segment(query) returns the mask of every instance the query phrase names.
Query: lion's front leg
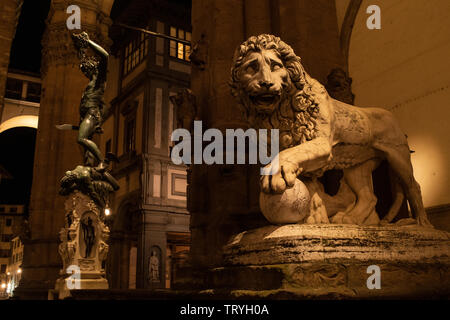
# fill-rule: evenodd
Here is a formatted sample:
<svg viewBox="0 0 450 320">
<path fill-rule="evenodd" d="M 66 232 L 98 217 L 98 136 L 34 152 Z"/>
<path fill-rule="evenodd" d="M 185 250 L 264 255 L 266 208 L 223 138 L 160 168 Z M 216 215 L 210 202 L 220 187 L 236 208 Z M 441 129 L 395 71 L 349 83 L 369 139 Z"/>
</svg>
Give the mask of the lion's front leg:
<svg viewBox="0 0 450 320">
<path fill-rule="evenodd" d="M 261 176 L 261 187 L 264 193 L 281 193 L 288 188 L 290 188 L 294 185 L 296 177 L 302 172 L 299 166 L 295 163 L 285 158 L 280 157 L 265 167 L 269 171 L 275 167 L 275 173 L 270 174 Z"/>
<path fill-rule="evenodd" d="M 325 166 L 329 160 L 331 153 L 331 144 L 327 139 L 321 138 L 316 138 L 316 139 L 309 141 L 297 146 L 281 151 L 279 154 L 266 168 L 269 172 L 269 168 L 278 168 L 272 175 L 263 175 L 261 178 L 261 187 L 264 193 L 281 193 L 288 188 L 290 188 L 294 185 L 296 177 L 304 172 L 310 172 L 316 170 Z"/>
</svg>

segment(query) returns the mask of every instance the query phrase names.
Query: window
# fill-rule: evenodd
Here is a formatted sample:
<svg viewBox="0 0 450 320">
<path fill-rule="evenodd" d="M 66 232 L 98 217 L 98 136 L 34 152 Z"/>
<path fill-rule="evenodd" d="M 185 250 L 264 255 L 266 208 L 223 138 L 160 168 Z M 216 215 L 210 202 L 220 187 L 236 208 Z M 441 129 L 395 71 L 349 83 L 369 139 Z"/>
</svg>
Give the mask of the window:
<svg viewBox="0 0 450 320">
<path fill-rule="evenodd" d="M 125 119 L 125 132 L 124 136 L 125 140 L 124 151 L 125 154 L 135 150 L 135 138 L 136 124 L 136 120 L 135 116 L 130 116 Z"/>
<path fill-rule="evenodd" d="M 0 249 L 0 258 L 5 258 L 9 257 L 10 253 L 10 250 L 4 249 Z"/>
<path fill-rule="evenodd" d="M 13 235 L 11 234 L 2 234 L 1 238 L 1 242 L 10 242 L 13 237 Z M 8 249 L 7 251 L 9 251 Z"/>
<path fill-rule="evenodd" d="M 2 264 L 1 266 L 0 273 L 6 273 L 6 269 L 7 265 L 6 264 Z"/>
<path fill-rule="evenodd" d="M 12 219 L 8 218 L 6 220 L 6 226 L 9 227 L 10 227 L 12 223 Z"/>
<path fill-rule="evenodd" d="M 133 40 L 132 39 L 124 49 L 123 72 L 124 76 L 128 74 L 137 66 L 142 62 L 147 55 L 148 51 L 148 38 L 146 34 L 142 33 L 138 33 Z"/>
<path fill-rule="evenodd" d="M 175 40 L 170 40 L 170 56 L 181 60 L 190 61 L 189 57 L 191 49 L 191 46 Z M 179 28 L 170 27 L 170 36 L 177 38 L 182 40 L 191 41 L 191 33 Z"/>
<path fill-rule="evenodd" d="M 27 95 L 26 99 L 27 101 L 36 102 L 40 102 L 41 86 L 41 84 L 40 83 L 32 82 L 28 82 Z"/>
<path fill-rule="evenodd" d="M 10 207 L 10 208 L 9 212 L 14 213 L 18 212 L 17 211 L 17 207 Z"/>
<path fill-rule="evenodd" d="M 23 82 L 22 80 L 11 78 L 7 78 L 6 84 L 5 97 L 7 98 L 16 99 L 20 100 L 22 96 Z"/>
</svg>

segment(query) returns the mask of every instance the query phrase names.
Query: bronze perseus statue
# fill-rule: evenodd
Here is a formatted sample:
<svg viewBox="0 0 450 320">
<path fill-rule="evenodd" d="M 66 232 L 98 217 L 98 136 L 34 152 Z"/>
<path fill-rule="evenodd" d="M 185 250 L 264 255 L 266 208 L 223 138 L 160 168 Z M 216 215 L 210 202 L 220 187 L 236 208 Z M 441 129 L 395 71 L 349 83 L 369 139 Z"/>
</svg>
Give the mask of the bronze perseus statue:
<svg viewBox="0 0 450 320">
<path fill-rule="evenodd" d="M 72 34 L 72 38 L 80 60 L 80 68 L 83 74 L 90 80 L 82 95 L 79 112 L 80 112 L 80 121 L 78 126 L 67 124 L 57 126 L 58 129 L 73 129 L 78 130 L 78 135 L 77 142 L 84 148 L 84 166 L 78 166 L 74 171 L 67 171 L 65 176 L 61 181 L 61 187 L 60 194 L 67 195 L 73 191 L 78 190 L 86 194 L 100 206 L 103 207 L 109 202 L 107 198 L 109 193 L 119 188 L 118 183 L 107 170 L 111 160 L 117 160 L 113 154 L 109 153 L 105 157 L 93 139 L 94 134 L 103 132 L 102 127 L 105 103 L 103 99 L 106 83 L 107 67 L 109 55 L 102 47 L 90 39 L 86 31 L 78 34 Z M 95 55 L 88 55 L 89 48 Z"/>
<path fill-rule="evenodd" d="M 109 54 L 103 48 L 91 40 L 86 32 L 78 34 L 72 34 L 73 41 L 78 50 L 78 54 L 81 61 L 80 68 L 84 75 L 89 79 L 89 83 L 83 93 L 80 105 L 80 121 L 78 135 L 78 143 L 83 146 L 86 151 L 92 153 L 98 162 L 98 170 L 105 170 L 107 165 L 103 156 L 97 145 L 92 140 L 93 133 L 102 133 L 101 127 L 103 120 L 102 116 L 105 104 L 103 99 L 106 83 L 107 66 Z M 90 47 L 99 59 L 87 55 L 87 51 Z"/>
</svg>

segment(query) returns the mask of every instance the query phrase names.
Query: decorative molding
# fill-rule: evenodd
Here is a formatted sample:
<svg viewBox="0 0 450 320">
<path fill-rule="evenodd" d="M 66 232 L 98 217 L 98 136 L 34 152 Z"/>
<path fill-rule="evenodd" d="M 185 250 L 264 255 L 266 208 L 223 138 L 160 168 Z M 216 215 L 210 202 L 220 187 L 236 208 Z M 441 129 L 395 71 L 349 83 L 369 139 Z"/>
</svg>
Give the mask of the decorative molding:
<svg viewBox="0 0 450 320">
<path fill-rule="evenodd" d="M 132 113 L 135 113 L 138 107 L 139 103 L 139 101 L 137 100 L 131 99 L 133 100 L 126 102 L 128 103 L 124 103 L 120 109 L 121 114 L 124 116 L 126 116 Z"/>
<path fill-rule="evenodd" d="M 450 84 L 449 84 L 426 92 L 418 96 L 410 98 L 402 102 L 396 104 L 392 106 L 387 108 L 387 110 L 392 111 L 398 109 L 398 108 L 408 104 L 424 98 L 449 89 L 450 88 Z"/>
<path fill-rule="evenodd" d="M 341 49 L 344 59 L 345 67 L 345 71 L 348 72 L 348 63 L 349 47 L 354 24 L 356 17 L 362 2 L 362 0 L 351 0 L 347 8 L 346 12 L 342 26 L 340 36 L 340 43 Z"/>
<path fill-rule="evenodd" d="M 426 208 L 425 209 L 428 215 L 429 214 L 437 214 L 441 213 L 450 212 L 450 203 L 446 204 L 444 204 L 430 207 Z"/>
<path fill-rule="evenodd" d="M 185 175 L 173 173 L 171 175 L 171 195 L 180 196 L 186 197 L 187 194 L 185 190 L 185 192 L 180 192 L 175 190 L 175 183 L 177 179 L 182 180 L 186 180 L 187 183 L 187 176 Z"/>
<path fill-rule="evenodd" d="M 155 91 L 154 110 L 154 142 L 153 147 L 158 149 L 161 148 L 162 140 L 162 120 L 163 114 L 162 116 L 163 100 L 163 88 L 157 87 Z"/>
<path fill-rule="evenodd" d="M 46 22 L 46 28 L 42 40 L 42 54 L 41 73 L 44 78 L 47 71 L 50 66 L 65 65 L 78 65 L 77 53 L 70 35 L 76 31 L 86 31 L 95 42 L 107 49 L 112 45 L 112 41 L 108 36 L 107 31 L 112 24 L 112 20 L 109 17 L 109 13 L 107 14 L 102 11 L 99 3 L 90 1 L 72 1 L 71 4 L 75 4 L 81 7 L 82 11 L 94 11 L 96 15 L 95 24 L 91 24 L 84 21 L 82 25 L 83 30 L 76 30 L 72 31 L 67 29 L 65 18 L 63 20 L 55 14 L 61 11 L 65 11 L 68 5 L 67 1 L 52 2 Z"/>
</svg>

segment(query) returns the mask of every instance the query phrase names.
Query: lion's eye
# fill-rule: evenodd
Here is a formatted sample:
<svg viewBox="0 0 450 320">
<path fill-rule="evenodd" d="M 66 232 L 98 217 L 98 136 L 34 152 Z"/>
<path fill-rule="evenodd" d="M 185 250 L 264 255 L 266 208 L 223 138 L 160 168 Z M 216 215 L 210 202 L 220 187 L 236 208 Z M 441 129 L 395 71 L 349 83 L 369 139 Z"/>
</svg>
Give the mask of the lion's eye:
<svg viewBox="0 0 450 320">
<path fill-rule="evenodd" d="M 272 71 L 275 71 L 281 68 L 282 66 L 278 63 L 272 63 L 271 67 Z"/>
<path fill-rule="evenodd" d="M 257 62 L 254 62 L 250 63 L 246 69 L 246 70 L 249 74 L 253 74 L 257 72 L 258 72 L 258 64 Z"/>
<path fill-rule="evenodd" d="M 250 74 L 254 74 L 255 72 L 254 68 L 252 66 L 248 66 L 246 69 L 246 72 Z"/>
</svg>

